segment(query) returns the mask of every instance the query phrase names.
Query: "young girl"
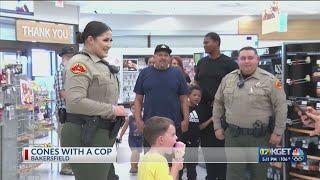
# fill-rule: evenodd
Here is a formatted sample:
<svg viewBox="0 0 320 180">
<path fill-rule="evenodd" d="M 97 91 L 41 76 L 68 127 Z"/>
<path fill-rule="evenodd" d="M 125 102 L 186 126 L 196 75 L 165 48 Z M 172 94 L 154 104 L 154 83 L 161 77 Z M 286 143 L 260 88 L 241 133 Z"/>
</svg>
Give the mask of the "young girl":
<svg viewBox="0 0 320 180">
<path fill-rule="evenodd" d="M 134 114 L 134 106 L 132 102 L 130 109 L 132 113 L 126 120 L 121 131 L 119 138 L 119 139 L 121 143 L 122 138 L 128 127 L 129 125 L 129 135 L 128 142 L 131 149 L 131 166 L 130 173 L 137 173 L 138 169 L 138 163 L 140 158 L 140 154 L 142 151 L 143 136 L 141 132 L 140 134 L 137 128 L 133 114 Z"/>
<path fill-rule="evenodd" d="M 198 105 L 201 99 L 201 91 L 199 86 L 195 86 L 193 84 L 190 88 L 189 101 L 189 124 L 188 131 L 182 134 L 182 141 L 185 143 L 187 148 L 185 156 L 185 162 L 197 162 L 198 160 L 198 149 L 200 140 L 199 115 L 199 110 Z M 195 180 L 197 176 L 196 167 L 197 163 L 185 163 L 185 167 L 187 168 L 187 174 L 188 180 Z M 182 176 L 182 170 L 180 173 L 180 179 Z"/>
</svg>

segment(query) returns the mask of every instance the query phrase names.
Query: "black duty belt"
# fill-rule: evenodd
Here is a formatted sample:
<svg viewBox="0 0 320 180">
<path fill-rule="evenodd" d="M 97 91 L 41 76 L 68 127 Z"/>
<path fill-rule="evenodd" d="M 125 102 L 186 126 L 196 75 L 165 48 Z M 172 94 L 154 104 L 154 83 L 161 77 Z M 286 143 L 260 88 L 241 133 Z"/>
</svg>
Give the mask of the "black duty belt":
<svg viewBox="0 0 320 180">
<path fill-rule="evenodd" d="M 67 113 L 67 115 L 66 122 L 70 122 L 81 126 L 85 124 L 87 120 L 88 121 L 93 120 L 93 117 L 95 116 L 91 116 L 79 114 Z M 104 129 L 111 130 L 113 129 L 115 124 L 115 120 L 113 119 L 104 119 L 99 116 L 98 117 L 99 124 L 98 122 L 98 128 Z M 95 117 L 97 117 L 96 115 Z"/>
<path fill-rule="evenodd" d="M 228 124 L 228 127 L 230 131 L 230 133 L 233 137 L 237 137 L 241 135 L 243 136 L 250 135 L 255 136 L 253 137 L 258 137 L 265 136 L 268 132 L 268 126 L 266 125 L 262 125 L 258 127 L 252 128 L 242 128 L 238 126 L 230 124 Z"/>
</svg>

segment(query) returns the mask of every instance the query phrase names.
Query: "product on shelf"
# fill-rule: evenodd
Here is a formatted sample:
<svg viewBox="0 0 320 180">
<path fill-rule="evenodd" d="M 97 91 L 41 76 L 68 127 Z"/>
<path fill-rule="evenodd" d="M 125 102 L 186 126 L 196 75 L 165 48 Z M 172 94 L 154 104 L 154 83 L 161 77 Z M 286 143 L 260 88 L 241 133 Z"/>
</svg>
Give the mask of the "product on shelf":
<svg viewBox="0 0 320 180">
<path fill-rule="evenodd" d="M 315 81 L 316 86 L 315 93 L 316 93 L 316 97 L 320 97 L 320 60 L 316 60 L 316 64 L 317 66 L 313 68 L 312 73 L 312 77 L 314 83 Z"/>
<path fill-rule="evenodd" d="M 31 83 L 28 81 L 21 79 L 20 82 L 20 87 L 21 93 L 20 91 L 21 96 L 21 100 L 23 106 L 24 105 L 34 104 L 34 96 L 32 88 L 32 83 Z"/>
<path fill-rule="evenodd" d="M 306 75 L 305 78 L 299 79 L 288 79 L 286 80 L 287 84 L 292 85 L 304 83 L 307 83 L 311 81 L 310 76 L 311 75 Z"/>
<path fill-rule="evenodd" d="M 123 72 L 123 101 L 125 102 L 129 102 L 133 101 L 135 97 L 135 93 L 133 91 L 136 81 L 136 80 L 138 77 L 138 72 Z"/>
<path fill-rule="evenodd" d="M 270 167 L 269 167 L 267 171 L 267 179 L 270 180 L 281 180 L 282 178 L 281 170 L 276 168 Z"/>
<path fill-rule="evenodd" d="M 310 56 L 307 56 L 305 59 L 301 60 L 295 60 L 287 59 L 287 64 L 290 65 L 299 65 L 306 64 L 310 64 L 311 62 Z"/>
</svg>

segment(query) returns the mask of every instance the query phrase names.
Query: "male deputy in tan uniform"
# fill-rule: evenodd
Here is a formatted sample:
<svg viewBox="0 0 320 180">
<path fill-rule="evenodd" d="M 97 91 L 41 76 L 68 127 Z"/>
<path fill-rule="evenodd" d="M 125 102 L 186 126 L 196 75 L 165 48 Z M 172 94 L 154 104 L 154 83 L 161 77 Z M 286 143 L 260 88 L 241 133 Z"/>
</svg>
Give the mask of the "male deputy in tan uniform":
<svg viewBox="0 0 320 180">
<path fill-rule="evenodd" d="M 215 133 L 216 137 L 221 140 L 225 138 L 225 147 L 265 147 L 270 145 L 279 145 L 285 129 L 285 124 L 287 113 L 286 97 L 280 81 L 271 74 L 259 68 L 258 67 L 259 57 L 255 48 L 249 47 L 245 47 L 240 50 L 238 59 L 239 63 L 239 69 L 227 74 L 223 79 L 216 93 L 213 109 L 213 117 Z M 246 179 L 246 173 L 248 170 L 252 179 L 266 179 L 267 169 L 268 162 L 263 164 L 228 164 L 227 169 L 227 180 L 236 180 Z M 225 114 L 228 125 L 226 132 L 222 129 L 220 119 Z M 270 125 L 269 121 L 273 116 L 275 119 L 275 126 L 270 130 Z M 227 158 L 231 155 L 227 153 Z"/>
</svg>

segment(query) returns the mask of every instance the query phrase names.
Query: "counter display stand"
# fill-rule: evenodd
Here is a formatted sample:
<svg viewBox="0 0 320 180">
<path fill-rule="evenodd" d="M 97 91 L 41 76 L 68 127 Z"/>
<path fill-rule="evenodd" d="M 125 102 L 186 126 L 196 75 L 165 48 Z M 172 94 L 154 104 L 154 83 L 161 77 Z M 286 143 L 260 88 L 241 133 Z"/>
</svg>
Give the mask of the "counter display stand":
<svg viewBox="0 0 320 180">
<path fill-rule="evenodd" d="M 17 70 L 17 65 L 7 65 L 5 69 L 2 72 L 1 76 L 2 100 L 3 110 L 2 119 L 3 123 L 2 134 L 2 153 L 2 163 L 1 170 L 2 174 L 1 179 L 9 180 L 10 179 L 27 179 L 28 177 L 33 176 L 33 170 L 41 165 L 41 163 L 23 163 L 22 151 L 23 147 L 38 146 L 43 146 L 51 143 L 53 139 L 46 140 L 46 143 L 41 143 L 39 144 L 35 143 L 38 139 L 47 136 L 48 132 L 52 132 L 53 128 L 50 118 L 48 120 L 39 118 L 36 107 L 39 101 L 37 100 L 39 96 L 34 94 L 33 83 L 28 80 L 26 76 L 20 74 L 20 70 Z"/>
</svg>

